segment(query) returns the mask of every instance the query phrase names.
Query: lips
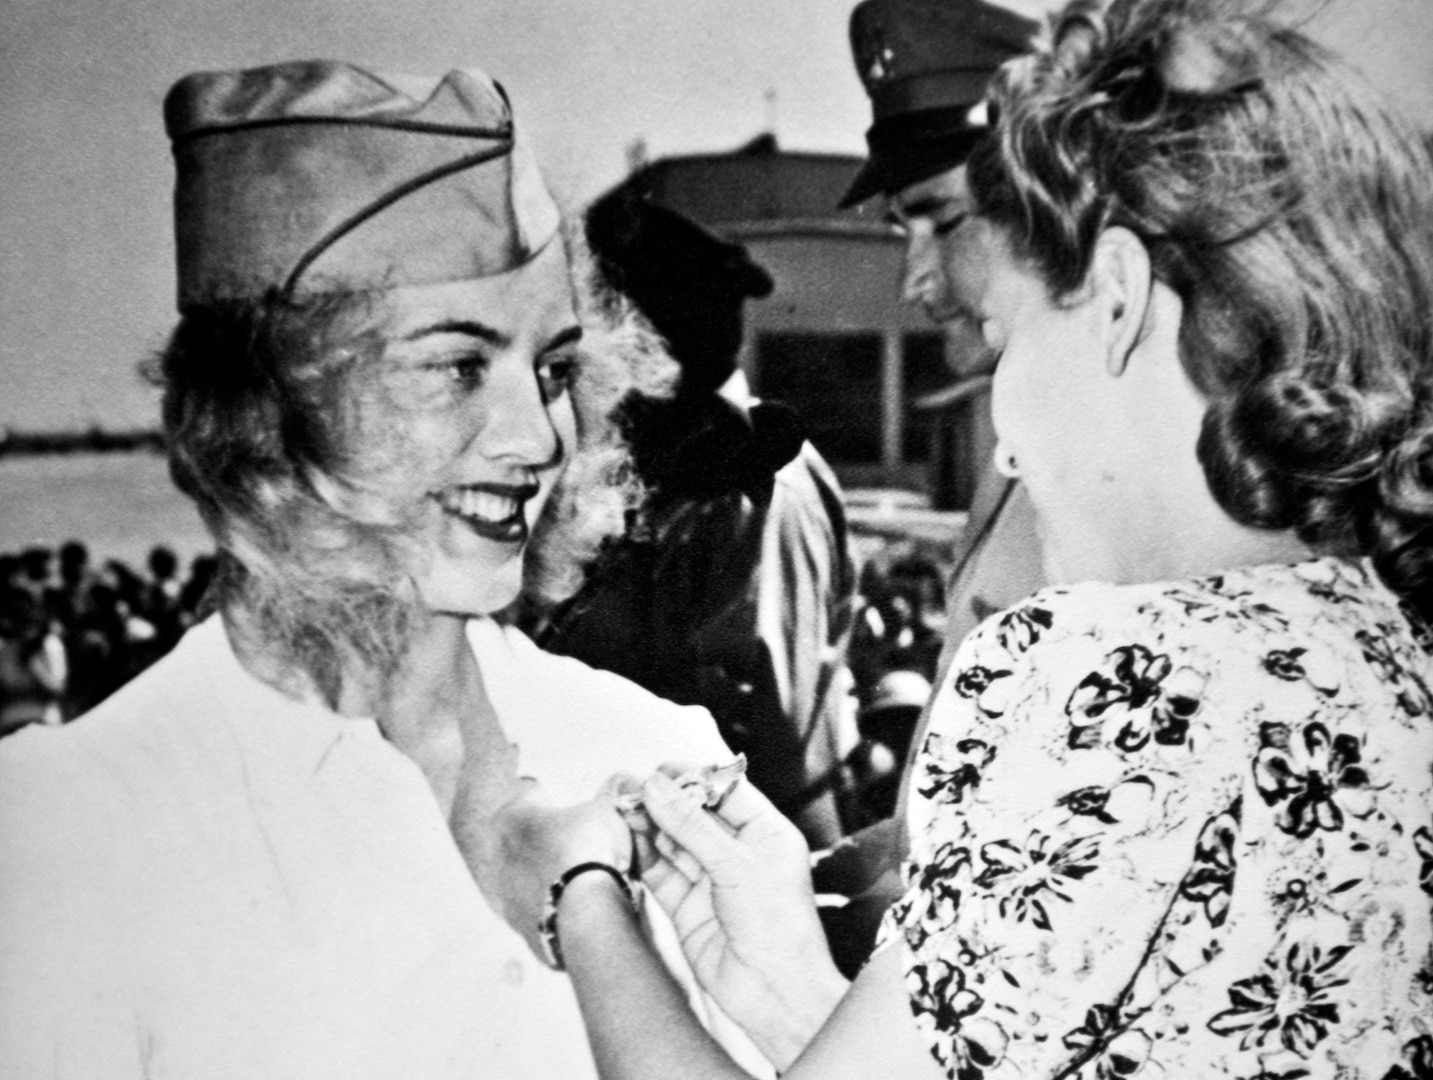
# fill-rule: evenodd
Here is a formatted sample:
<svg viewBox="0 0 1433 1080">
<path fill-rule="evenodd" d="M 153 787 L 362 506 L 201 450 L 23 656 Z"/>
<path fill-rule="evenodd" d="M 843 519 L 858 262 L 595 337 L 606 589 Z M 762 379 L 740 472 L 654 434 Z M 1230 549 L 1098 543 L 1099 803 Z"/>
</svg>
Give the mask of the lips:
<svg viewBox="0 0 1433 1080">
<path fill-rule="evenodd" d="M 507 543 L 524 543 L 529 533 L 523 511 L 526 502 L 537 495 L 539 489 L 536 484 L 514 485 L 480 483 L 448 488 L 429 494 L 445 514 L 460 521 L 478 535 L 493 541 Z"/>
</svg>

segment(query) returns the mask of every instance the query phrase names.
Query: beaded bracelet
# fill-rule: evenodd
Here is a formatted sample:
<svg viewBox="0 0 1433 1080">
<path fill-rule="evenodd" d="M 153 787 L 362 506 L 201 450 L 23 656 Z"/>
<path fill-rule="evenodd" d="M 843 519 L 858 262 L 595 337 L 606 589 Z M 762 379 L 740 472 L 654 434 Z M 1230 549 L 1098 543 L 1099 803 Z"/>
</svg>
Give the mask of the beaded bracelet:
<svg viewBox="0 0 1433 1080">
<path fill-rule="evenodd" d="M 619 884 L 631 904 L 636 908 L 637 898 L 633 884 L 626 875 L 611 865 L 594 860 L 575 865 L 567 870 L 549 887 L 548 896 L 538 926 L 538 932 L 546 963 L 555 971 L 565 970 L 557 929 L 558 905 L 567 886 L 578 876 L 591 871 L 598 871 L 608 874 Z"/>
</svg>

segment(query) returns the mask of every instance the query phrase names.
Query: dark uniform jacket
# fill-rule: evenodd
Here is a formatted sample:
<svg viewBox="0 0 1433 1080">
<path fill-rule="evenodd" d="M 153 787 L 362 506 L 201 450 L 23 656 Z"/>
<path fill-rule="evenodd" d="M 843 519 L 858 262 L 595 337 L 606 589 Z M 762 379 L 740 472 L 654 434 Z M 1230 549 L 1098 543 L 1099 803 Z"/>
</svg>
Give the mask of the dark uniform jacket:
<svg viewBox="0 0 1433 1080">
<path fill-rule="evenodd" d="M 645 435 L 637 447 L 638 469 L 654 491 L 644 524 L 600 558 L 583 589 L 535 633 L 542 647 L 624 675 L 662 697 L 709 708 L 732 749 L 747 753 L 749 778 L 797 820 L 813 843 L 830 843 L 839 833 L 832 792 L 806 799 L 803 790 L 831 775 L 849 746 L 845 655 L 851 629 L 855 580 L 839 486 L 828 465 L 802 436 L 794 415 L 780 405 L 738 406 L 716 395 L 696 405 L 648 405 L 659 413 L 638 418 Z"/>
</svg>

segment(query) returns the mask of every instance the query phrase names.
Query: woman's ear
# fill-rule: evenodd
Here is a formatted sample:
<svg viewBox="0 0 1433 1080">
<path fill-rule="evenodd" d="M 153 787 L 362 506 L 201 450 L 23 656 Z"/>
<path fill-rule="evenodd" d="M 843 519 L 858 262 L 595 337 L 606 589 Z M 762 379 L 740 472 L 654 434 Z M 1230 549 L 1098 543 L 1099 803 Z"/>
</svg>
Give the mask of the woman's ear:
<svg viewBox="0 0 1433 1080">
<path fill-rule="evenodd" d="M 1094 298 L 1102 304 L 1108 318 L 1107 370 L 1113 377 L 1123 374 L 1132 352 L 1142 339 L 1149 310 L 1152 280 L 1149 255 L 1142 241 L 1128 229 L 1116 226 L 1105 229 L 1098 238 L 1091 269 Z"/>
</svg>

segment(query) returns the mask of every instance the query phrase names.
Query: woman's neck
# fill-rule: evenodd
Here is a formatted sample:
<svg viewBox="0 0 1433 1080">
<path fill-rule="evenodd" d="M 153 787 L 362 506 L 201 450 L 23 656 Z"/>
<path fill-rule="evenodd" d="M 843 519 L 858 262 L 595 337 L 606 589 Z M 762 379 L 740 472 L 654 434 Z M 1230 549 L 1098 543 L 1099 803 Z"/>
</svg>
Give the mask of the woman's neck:
<svg viewBox="0 0 1433 1080">
<path fill-rule="evenodd" d="M 467 637 L 465 617 L 418 612 L 412 621 L 403 654 L 388 671 L 378 671 L 354 655 L 344 656 L 336 703 L 328 700 L 311 675 L 295 668 L 292 658 L 278 656 L 243 611 L 223 614 L 236 657 L 249 673 L 291 697 L 330 709 L 345 717 L 374 718 L 387 741 L 421 767 L 444 813 L 449 813 L 459 783 L 496 786 L 515 766 L 515 758 L 484 688 L 481 673 Z"/>
<path fill-rule="evenodd" d="M 502 787 L 505 776 L 515 769 L 515 757 L 484 686 L 481 672 L 467 637 L 465 617 L 432 615 L 416 627 L 401 661 L 387 680 L 375 714 L 385 738 L 422 769 L 445 815 L 450 813 L 459 786 Z"/>
<path fill-rule="evenodd" d="M 1067 545 L 1045 546 L 1047 580 L 1056 585 L 1097 579 L 1121 585 L 1200 578 L 1259 565 L 1298 563 L 1318 555 L 1289 531 L 1269 531 L 1242 526 L 1228 517 L 1203 488 L 1175 483 L 1172 476 L 1170 485 L 1160 496 L 1150 492 L 1121 512 L 1110 513 Z M 1183 490 L 1182 498 L 1167 498 L 1169 493 Z"/>
<path fill-rule="evenodd" d="M 1130 574 L 1131 579 L 1142 581 L 1169 581 L 1205 577 L 1256 566 L 1303 562 L 1316 554 L 1289 532 L 1273 532 L 1243 527 L 1224 517 L 1207 530 L 1191 527 L 1173 543 L 1153 554 Z"/>
<path fill-rule="evenodd" d="M 353 705 L 376 717 L 387 738 L 399 744 L 408 739 L 421 738 L 424 731 L 444 725 L 464 701 L 470 701 L 483 693 L 481 679 L 466 633 L 466 618 L 448 615 L 422 614 L 414 618 L 401 658 L 381 680 L 353 678 Z M 348 712 L 347 702 L 340 698 L 341 711 Z"/>
<path fill-rule="evenodd" d="M 1084 491 L 1046 493 L 1060 508 L 1064 532 L 1053 547 L 1053 580 L 1103 580 L 1124 584 L 1191 579 L 1252 566 L 1304 561 L 1314 554 L 1290 532 L 1255 529 L 1236 523 L 1215 500 L 1198 448 L 1210 407 L 1180 357 L 1183 304 L 1170 288 L 1156 282 L 1142 331 L 1116 376 L 1112 370 L 1100 400 L 1104 439 L 1094 441 L 1102 471 L 1092 474 Z"/>
</svg>

